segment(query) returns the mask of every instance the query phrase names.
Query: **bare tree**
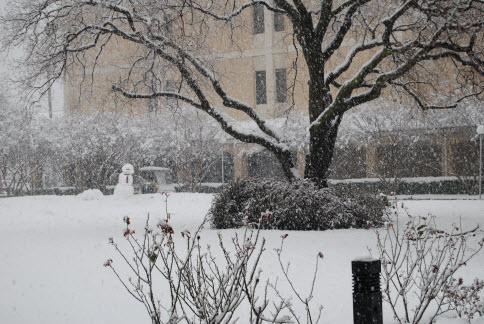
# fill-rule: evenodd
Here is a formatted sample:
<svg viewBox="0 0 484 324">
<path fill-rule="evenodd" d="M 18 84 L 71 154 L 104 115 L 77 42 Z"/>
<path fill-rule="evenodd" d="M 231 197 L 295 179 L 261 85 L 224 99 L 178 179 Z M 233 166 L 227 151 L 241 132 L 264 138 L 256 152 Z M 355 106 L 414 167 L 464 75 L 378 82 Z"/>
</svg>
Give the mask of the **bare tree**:
<svg viewBox="0 0 484 324">
<path fill-rule="evenodd" d="M 234 33 L 241 24 L 241 17 L 256 5 L 285 16 L 291 22 L 296 50 L 301 52 L 308 70 L 309 97 L 307 107 L 309 118 L 309 148 L 306 158 L 305 177 L 325 186 L 340 122 L 344 114 L 353 108 L 382 96 L 385 88 L 392 88 L 408 94 L 424 109 L 440 109 L 453 108 L 465 97 L 482 94 L 482 27 L 484 23 L 482 0 L 417 0 L 399 1 L 355 0 L 337 1 L 325 0 L 310 2 L 299 0 L 255 0 L 219 2 L 215 1 L 177 0 L 169 1 L 125 0 L 16 0 L 8 7 L 8 13 L 0 19 L 6 36 L 2 37 L 7 48 L 21 44 L 27 51 L 25 66 L 30 67 L 29 84 L 44 93 L 68 69 L 75 66 L 76 73 L 86 75 L 98 65 L 98 57 L 110 42 L 127 42 L 140 50 L 132 52 L 130 71 L 111 88 L 128 98 L 147 99 L 160 97 L 173 98 L 204 111 L 218 122 L 222 129 L 235 138 L 244 142 L 262 145 L 278 158 L 287 177 L 293 179 L 299 177 L 288 146 L 278 130 L 270 127 L 253 106 L 231 96 L 220 81 L 222 76 L 216 69 L 214 57 L 210 55 L 207 39 L 222 28 Z M 181 87 L 170 91 L 146 87 L 146 78 L 169 66 L 176 73 Z M 226 114 L 225 110 L 233 110 L 250 118 L 258 127 L 257 131 L 247 132 Z M 431 92 L 446 92 L 455 97 L 453 102 L 433 103 Z M 447 82 L 439 89 L 439 79 L 448 80 L 456 77 L 457 82 Z M 53 71 L 46 82 L 44 71 Z"/>
<path fill-rule="evenodd" d="M 224 146 L 220 139 L 220 129 L 216 127 L 204 116 L 200 116 L 193 114 L 185 114 L 177 118 L 172 118 L 174 126 L 171 131 L 177 135 L 171 137 L 171 147 L 167 150 L 168 155 L 167 159 L 173 163 L 173 167 L 176 169 L 177 181 L 181 184 L 185 185 L 187 190 L 194 193 L 199 187 L 219 158 L 223 152 Z"/>
<path fill-rule="evenodd" d="M 0 127 L 1 131 L 0 140 L 0 188 L 4 188 L 8 195 L 19 195 L 34 191 L 38 189 L 42 189 L 42 176 L 47 162 L 51 153 L 49 138 L 42 135 L 42 130 L 37 124 L 32 122 L 31 116 L 14 105 L 8 102 L 4 96 L 0 94 Z"/>
</svg>

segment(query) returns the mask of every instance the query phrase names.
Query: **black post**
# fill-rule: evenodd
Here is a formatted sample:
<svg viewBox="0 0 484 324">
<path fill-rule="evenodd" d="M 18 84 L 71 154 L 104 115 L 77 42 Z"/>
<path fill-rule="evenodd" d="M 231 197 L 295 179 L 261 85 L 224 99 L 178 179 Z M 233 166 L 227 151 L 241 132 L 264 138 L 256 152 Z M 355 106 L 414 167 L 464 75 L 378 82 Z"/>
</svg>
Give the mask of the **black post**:
<svg viewBox="0 0 484 324">
<path fill-rule="evenodd" d="M 381 260 L 354 260 L 352 263 L 353 285 L 353 310 L 354 324 L 383 324 L 382 299 L 382 295 L 380 289 L 380 284 Z"/>
</svg>

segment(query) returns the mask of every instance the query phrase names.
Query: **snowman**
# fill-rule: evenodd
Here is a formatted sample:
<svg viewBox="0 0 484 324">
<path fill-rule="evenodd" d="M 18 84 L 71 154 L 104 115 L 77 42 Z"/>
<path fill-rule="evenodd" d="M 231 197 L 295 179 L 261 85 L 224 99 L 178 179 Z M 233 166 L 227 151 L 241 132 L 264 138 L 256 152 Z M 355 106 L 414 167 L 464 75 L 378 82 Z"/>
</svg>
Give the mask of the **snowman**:
<svg viewBox="0 0 484 324">
<path fill-rule="evenodd" d="M 131 164 L 127 164 L 122 167 L 122 171 L 119 175 L 118 182 L 114 190 L 114 195 L 120 197 L 128 197 L 134 195 L 134 189 L 132 185 L 133 183 L 133 178 L 132 174 L 134 173 L 134 168 Z"/>
</svg>

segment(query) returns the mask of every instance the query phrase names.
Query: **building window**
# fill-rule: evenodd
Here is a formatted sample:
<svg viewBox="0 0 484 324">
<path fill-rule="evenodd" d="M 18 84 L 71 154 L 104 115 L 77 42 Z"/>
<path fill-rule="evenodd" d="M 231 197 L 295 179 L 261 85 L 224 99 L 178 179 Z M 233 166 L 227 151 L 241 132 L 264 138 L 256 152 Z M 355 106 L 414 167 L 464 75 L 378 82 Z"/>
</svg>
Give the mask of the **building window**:
<svg viewBox="0 0 484 324">
<path fill-rule="evenodd" d="M 164 91 L 167 92 L 175 92 L 175 81 L 173 80 L 166 80 L 165 82 Z M 166 97 L 166 102 L 167 106 L 172 107 L 175 105 L 176 99 L 172 97 Z"/>
<path fill-rule="evenodd" d="M 149 100 L 149 108 L 150 112 L 158 112 L 159 104 L 158 100 L 159 101 L 157 97 L 154 97 Z M 155 92 L 156 92 L 157 87 L 155 77 L 151 78 L 150 91 L 154 93 Z"/>
<path fill-rule="evenodd" d="M 169 13 L 168 13 L 164 15 L 164 32 L 166 36 L 170 36 L 172 33 L 172 15 Z"/>
<path fill-rule="evenodd" d="M 256 153 L 254 153 L 248 156 L 248 174 L 249 178 L 261 178 L 270 179 L 283 180 L 287 179 L 282 168 L 281 163 L 277 159 L 274 154 L 269 151 L 265 149 L 264 150 Z M 297 165 L 297 152 L 291 152 L 291 158 L 294 165 Z"/>
<path fill-rule="evenodd" d="M 287 95 L 286 74 L 286 69 L 276 69 L 275 74 L 276 72 L 276 101 L 279 103 L 286 102 L 287 100 Z"/>
<path fill-rule="evenodd" d="M 363 146 L 355 145 L 350 143 L 341 147 L 335 147 L 332 160 L 329 171 L 329 179 L 350 179 L 363 178 L 367 177 L 366 169 L 367 153 L 366 148 Z"/>
<path fill-rule="evenodd" d="M 234 159 L 233 155 L 228 152 L 224 152 L 217 156 L 213 157 L 213 160 L 207 161 L 210 166 L 206 171 L 206 172 L 200 182 L 211 183 L 225 183 L 234 179 Z M 221 157 L 223 153 L 223 158 Z"/>
<path fill-rule="evenodd" d="M 256 71 L 256 104 L 267 104 L 266 83 L 266 71 Z"/>
<path fill-rule="evenodd" d="M 154 113 L 158 112 L 159 109 L 158 105 L 158 101 L 156 97 L 155 98 L 151 98 L 149 101 L 149 111 L 152 112 L 156 112 Z"/>
<path fill-rule="evenodd" d="M 276 32 L 283 31 L 284 31 L 285 27 L 284 14 L 279 12 L 275 12 L 274 15 L 274 29 Z"/>
<path fill-rule="evenodd" d="M 257 4 L 253 6 L 253 10 L 254 30 L 254 34 L 259 34 L 264 33 L 264 8 L 262 4 Z"/>
<path fill-rule="evenodd" d="M 172 92 L 175 91 L 175 81 L 173 80 L 166 80 L 165 83 L 165 88 L 164 90 L 168 92 Z"/>
</svg>

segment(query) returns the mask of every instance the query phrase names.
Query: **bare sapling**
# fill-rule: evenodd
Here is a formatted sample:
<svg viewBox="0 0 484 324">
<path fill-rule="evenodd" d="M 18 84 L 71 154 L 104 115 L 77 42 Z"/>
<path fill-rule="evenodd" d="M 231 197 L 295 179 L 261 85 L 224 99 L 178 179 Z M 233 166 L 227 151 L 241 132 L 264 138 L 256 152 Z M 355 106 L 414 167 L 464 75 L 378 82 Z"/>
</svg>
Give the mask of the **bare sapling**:
<svg viewBox="0 0 484 324">
<path fill-rule="evenodd" d="M 187 230 L 180 232 L 182 243 L 170 224 L 171 215 L 165 207 L 166 218 L 152 226 L 149 215 L 140 239 L 131 227 L 130 217 L 123 218 L 126 225 L 124 235 L 129 247 L 127 253 L 111 237 L 109 240 L 126 264 L 131 276 L 114 267 L 112 259 L 107 260 L 103 266 L 111 268 L 115 275 L 133 298 L 143 304 L 153 323 L 160 324 L 191 323 L 235 323 L 241 321 L 255 324 L 264 323 L 318 323 L 321 317 L 322 307 L 319 307 L 316 316 L 312 315 L 310 307 L 318 271 L 318 261 L 323 258 L 322 252 L 318 254 L 313 279 L 308 297 L 303 297 L 289 276 L 289 264 L 284 265 L 281 257 L 284 241 L 288 235 L 283 235 L 280 248 L 275 250 L 284 275 L 297 298 L 304 305 L 305 313 L 299 317 L 290 299 L 278 290 L 278 280 L 262 280 L 259 263 L 267 242 L 261 235 L 260 224 L 268 214 L 262 214 L 258 224 L 249 223 L 246 218 L 244 229 L 235 233 L 228 245 L 221 232 L 217 233 L 218 248 L 214 248 L 209 245 L 202 245 L 202 230 L 207 222 L 206 218 L 194 233 Z M 164 194 L 166 204 L 168 195 Z"/>
<path fill-rule="evenodd" d="M 482 287 L 482 282 L 477 279 L 475 287 L 467 289 L 462 284 L 462 279 L 456 278 L 456 273 L 470 261 L 483 247 L 484 239 L 479 237 L 479 225 L 468 231 L 463 231 L 461 226 L 453 225 L 451 231 L 444 231 L 437 228 L 435 216 L 430 215 L 423 217 L 411 216 L 402 203 L 402 210 L 406 213 L 407 221 L 403 226 L 399 221 L 399 213 L 395 207 L 395 217 L 393 222 L 386 222 L 384 231 L 376 231 L 379 255 L 382 261 L 383 289 L 383 299 L 389 304 L 395 319 L 399 323 L 431 323 L 436 317 L 445 313 L 454 311 L 459 316 L 467 316 L 471 318 L 470 312 L 472 308 L 471 304 L 479 304 L 478 292 Z M 465 289 L 469 290 L 469 294 L 464 294 Z"/>
</svg>

